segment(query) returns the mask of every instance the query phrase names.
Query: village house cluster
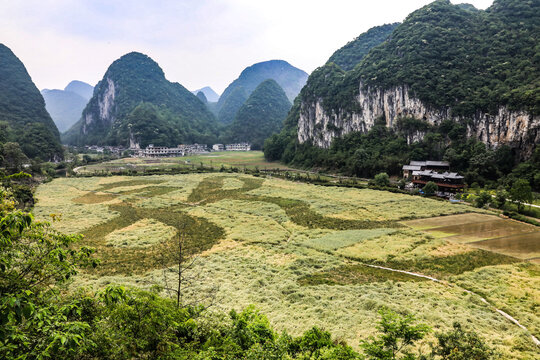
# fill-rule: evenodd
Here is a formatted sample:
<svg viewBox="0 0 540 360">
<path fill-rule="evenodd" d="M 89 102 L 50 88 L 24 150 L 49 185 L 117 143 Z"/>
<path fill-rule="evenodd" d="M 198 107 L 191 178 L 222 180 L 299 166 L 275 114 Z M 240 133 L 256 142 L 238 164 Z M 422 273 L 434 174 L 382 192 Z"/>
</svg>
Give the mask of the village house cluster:
<svg viewBox="0 0 540 360">
<path fill-rule="evenodd" d="M 466 186 L 463 182 L 464 177 L 455 172 L 450 172 L 450 164 L 445 161 L 411 161 L 409 165 L 403 165 L 403 177 L 412 181 L 412 184 L 417 187 L 422 187 L 429 182 L 434 182 L 438 187 L 440 192 L 454 193 L 461 190 Z"/>
<path fill-rule="evenodd" d="M 204 144 L 179 145 L 171 148 L 167 147 L 157 146 L 150 144 L 144 149 L 136 148 L 132 148 L 133 156 L 138 157 L 178 157 L 191 155 L 208 153 L 209 149 L 208 145 Z M 211 147 L 213 151 L 250 151 L 252 146 L 248 143 L 239 143 L 237 144 L 215 144 Z"/>
</svg>

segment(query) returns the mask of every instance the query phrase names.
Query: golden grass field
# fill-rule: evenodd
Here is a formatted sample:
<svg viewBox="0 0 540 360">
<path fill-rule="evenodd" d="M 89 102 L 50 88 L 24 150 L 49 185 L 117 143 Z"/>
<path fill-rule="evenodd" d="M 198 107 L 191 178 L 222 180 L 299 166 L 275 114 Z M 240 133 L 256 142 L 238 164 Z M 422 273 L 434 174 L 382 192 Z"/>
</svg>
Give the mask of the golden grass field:
<svg viewBox="0 0 540 360">
<path fill-rule="evenodd" d="M 253 303 L 264 312 L 276 328 L 298 334 L 315 325 L 322 327 L 357 348 L 359 340 L 374 333 L 379 310 L 383 305 L 401 313 L 412 313 L 436 330 L 450 328 L 454 320 L 478 332 L 507 359 L 534 359 L 538 352 L 529 335 L 540 336 L 540 266 L 505 254 L 504 246 L 492 247 L 499 252 L 486 251 L 454 237 L 461 233 L 448 231 L 466 223 L 463 219 L 497 221 L 494 230 L 506 229 L 505 237 L 523 234 L 515 222 L 487 216 L 466 205 L 380 191 L 326 187 L 246 175 L 217 173 L 134 177 L 61 178 L 40 186 L 35 194 L 38 200 L 34 212 L 38 219 L 47 220 L 50 214 L 62 214 L 62 220 L 53 224 L 60 231 L 83 233 L 82 243 L 96 248 L 102 263 L 96 270 L 89 270 L 78 275 L 71 286 L 101 287 L 113 283 L 145 287 L 163 283 L 163 245 L 180 232 L 191 245 L 197 246 L 199 255 L 194 272 L 202 276 L 186 290 L 185 297 L 195 299 L 207 289 L 218 286 L 215 309 L 240 309 Z M 425 274 L 442 279 L 442 283 L 370 267 L 365 264 L 378 265 Z M 491 304 L 517 318 L 531 333 L 522 330 L 464 288 L 480 294 Z M 467 236 L 475 235 L 473 229 L 465 227 Z M 485 229 L 477 225 L 476 236 Z"/>
</svg>

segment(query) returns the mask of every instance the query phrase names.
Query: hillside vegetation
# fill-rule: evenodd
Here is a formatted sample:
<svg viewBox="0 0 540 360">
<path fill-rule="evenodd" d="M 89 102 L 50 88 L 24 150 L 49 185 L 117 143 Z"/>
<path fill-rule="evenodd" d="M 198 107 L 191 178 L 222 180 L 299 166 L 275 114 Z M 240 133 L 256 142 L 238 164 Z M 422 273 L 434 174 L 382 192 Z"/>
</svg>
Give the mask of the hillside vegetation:
<svg viewBox="0 0 540 360">
<path fill-rule="evenodd" d="M 278 133 L 281 129 L 283 121 L 291 107 L 291 104 L 287 98 L 282 88 L 273 80 L 269 79 L 261 83 L 253 92 L 238 111 L 233 122 L 228 126 L 226 131 L 222 138 L 224 143 L 239 142 L 251 142 L 253 150 L 260 150 L 263 146 L 264 140 L 274 133 Z"/>
<path fill-rule="evenodd" d="M 291 102 L 292 102 L 304 85 L 308 77 L 308 74 L 297 68 L 282 60 L 272 60 L 255 64 L 243 70 L 239 77 L 230 84 L 224 91 L 220 97 L 217 106 L 219 113 L 218 118 L 220 122 L 226 124 L 232 121 L 243 103 L 260 84 L 267 79 L 274 79 L 284 91 Z M 240 93 L 243 92 L 244 100 L 240 101 L 241 98 Z M 229 100 L 233 95 L 235 100 Z M 242 91 L 238 90 L 240 87 Z"/>
<path fill-rule="evenodd" d="M 25 155 L 31 158 L 38 158 L 45 161 L 63 158 L 63 153 L 58 130 L 46 109 L 44 99 L 34 84 L 24 65 L 6 45 L 0 44 L 0 147 L 7 142 L 18 143 Z M 0 156 L 3 150 L 0 148 Z"/>
<path fill-rule="evenodd" d="M 510 187 L 517 178 L 525 177 L 533 188 L 540 189 L 540 170 L 537 166 L 533 128 L 525 141 L 532 141 L 531 151 L 523 153 L 506 145 L 493 149 L 467 134 L 470 120 L 478 111 L 496 115 L 498 107 L 505 106 L 512 110 L 522 110 L 532 115 L 537 114 L 540 101 L 539 64 L 540 48 L 536 36 L 540 31 L 540 4 L 536 1 L 497 0 L 484 12 L 469 6 L 454 6 L 447 0 L 438 0 L 408 15 L 404 22 L 396 27 L 386 41 L 372 48 L 349 72 L 331 62 L 314 71 L 286 119 L 282 132 L 269 139 L 265 145 L 265 155 L 268 160 L 279 160 L 296 166 L 322 168 L 360 176 L 371 176 L 384 171 L 391 175 L 398 175 L 402 165 L 412 160 L 448 160 L 454 170 L 464 173 L 469 184 Z M 330 149 L 320 149 L 308 143 L 299 144 L 297 130 L 298 121 L 302 108 L 320 99 L 325 111 L 335 117 L 363 111 L 355 99 L 361 88 L 384 89 L 406 85 L 413 94 L 428 107 L 451 109 L 451 116 L 463 116 L 463 121 L 448 120 L 432 125 L 421 119 L 406 117 L 397 120 L 392 128 L 384 129 L 385 119 L 378 119 L 369 131 L 362 133 L 353 133 L 334 139 Z M 372 42 L 368 31 L 353 42 L 335 53 L 350 55 L 356 48 L 360 57 Z"/>
</svg>

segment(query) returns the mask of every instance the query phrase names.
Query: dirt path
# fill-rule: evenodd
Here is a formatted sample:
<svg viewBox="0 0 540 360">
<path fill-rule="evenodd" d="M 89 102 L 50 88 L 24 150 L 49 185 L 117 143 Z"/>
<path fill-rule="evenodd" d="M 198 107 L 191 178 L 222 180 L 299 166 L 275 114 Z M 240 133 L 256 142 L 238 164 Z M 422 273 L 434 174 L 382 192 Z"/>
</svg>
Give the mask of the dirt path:
<svg viewBox="0 0 540 360">
<path fill-rule="evenodd" d="M 450 283 L 425 275 L 417 273 L 385 267 L 375 265 L 367 264 L 362 264 L 369 267 L 376 268 L 389 271 L 402 273 L 430 280 L 439 283 L 458 288 L 472 295 L 479 297 L 481 301 L 490 307 L 495 311 L 505 318 L 521 328 L 531 334 L 532 340 L 536 346 L 540 347 L 540 340 L 533 335 L 526 327 L 519 323 L 519 321 L 507 313 L 497 308 L 480 295 L 462 287 L 455 284 Z"/>
</svg>

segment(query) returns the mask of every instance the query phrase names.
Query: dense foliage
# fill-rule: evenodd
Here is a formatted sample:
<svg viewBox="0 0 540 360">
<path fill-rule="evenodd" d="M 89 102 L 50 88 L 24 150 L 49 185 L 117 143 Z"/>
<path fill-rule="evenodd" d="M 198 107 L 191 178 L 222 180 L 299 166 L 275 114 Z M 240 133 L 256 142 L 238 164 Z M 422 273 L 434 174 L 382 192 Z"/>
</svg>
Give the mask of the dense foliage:
<svg viewBox="0 0 540 360">
<path fill-rule="evenodd" d="M 345 71 L 349 71 L 353 69 L 373 47 L 377 46 L 386 41 L 394 30 L 400 23 L 394 23 L 392 24 L 387 24 L 371 28 L 367 32 L 363 33 L 355 39 L 349 42 L 344 46 L 338 50 L 329 58 L 328 63 L 333 62 Z"/>
<path fill-rule="evenodd" d="M 60 143 L 59 132 L 45 108 L 45 104 L 42 96 L 32 81 L 23 64 L 5 45 L 0 44 L 0 119 L 4 140 L 0 139 L 0 145 L 7 141 L 19 143 L 22 150 L 28 158 L 39 158 L 43 160 L 59 159 L 63 157 L 63 150 Z"/>
<path fill-rule="evenodd" d="M 535 0 L 496 0 L 492 6 L 485 11 L 471 11 L 452 4 L 447 0 L 438 0 L 408 15 L 404 23 L 397 27 L 387 42 L 373 49 L 349 76 L 368 85 L 384 88 L 400 85 L 408 85 L 414 94 L 426 104 L 440 108 L 450 107 L 454 115 L 473 116 L 477 110 L 494 114 L 501 105 L 507 105 L 512 109 L 523 109 L 540 115 L 540 45 L 537 38 L 540 31 L 540 3 Z"/>
<path fill-rule="evenodd" d="M 223 101 L 216 104 L 215 108 L 218 112 L 218 116 L 219 122 L 226 125 L 231 123 L 234 119 L 238 110 L 239 110 L 247 99 L 248 95 L 243 87 L 239 86 L 233 89 L 227 96 Z"/>
<path fill-rule="evenodd" d="M 87 103 L 86 99 L 76 93 L 70 91 L 56 90 L 48 90 L 46 89 L 41 92 L 45 102 L 46 108 L 61 133 L 67 130 L 79 120 L 84 109 Z"/>
<path fill-rule="evenodd" d="M 291 106 L 283 90 L 274 80 L 269 79 L 261 83 L 254 91 L 238 111 L 234 120 L 227 129 L 223 137 L 223 142 L 227 143 L 236 142 L 248 142 L 252 144 L 252 150 L 258 150 L 262 149 L 264 141 L 269 136 L 280 131 L 283 122 Z"/>
<path fill-rule="evenodd" d="M 255 64 L 243 70 L 239 77 L 228 86 L 220 97 L 217 105 L 219 112 L 218 118 L 220 122 L 225 123 L 232 121 L 243 103 L 236 101 L 232 103 L 227 99 L 235 93 L 235 89 L 241 87 L 245 93 L 245 99 L 256 89 L 259 84 L 268 79 L 272 79 L 276 81 L 285 92 L 289 100 L 293 101 L 300 91 L 306 82 L 308 74 L 297 68 L 282 60 L 272 60 Z M 229 103 L 227 111 L 223 110 L 226 103 Z M 234 95 L 238 98 L 238 94 Z"/>
<path fill-rule="evenodd" d="M 394 29 L 386 42 L 374 47 L 365 56 L 365 49 L 372 43 L 366 42 L 357 51 L 361 60 L 357 66 L 336 82 L 331 78 L 323 83 L 316 83 L 313 92 L 333 94 L 338 93 L 338 98 L 324 100 L 338 105 L 326 109 L 349 109 L 359 88 L 359 84 L 385 89 L 395 86 L 407 85 L 415 96 L 428 105 L 440 108 L 451 108 L 454 116 L 472 116 L 477 110 L 494 114 L 501 105 L 508 105 L 510 109 L 523 109 L 538 115 L 540 100 L 540 46 L 536 38 L 540 30 L 539 5 L 538 1 L 498 0 L 485 11 L 475 11 L 469 6 L 453 5 L 447 0 L 438 0 L 408 15 L 405 21 Z M 346 46 L 336 52 L 338 60 L 341 54 L 351 55 L 355 48 Z M 369 31 L 359 37 L 356 41 L 368 36 Z"/>
<path fill-rule="evenodd" d="M 94 95 L 84 110 L 80 121 L 64 134 L 64 141 L 70 144 L 82 145 L 87 144 L 128 145 L 130 137 L 129 131 L 131 118 L 135 108 L 142 103 L 149 103 L 156 107 L 162 116 L 151 116 L 146 119 L 148 132 L 139 133 L 134 140 L 143 143 L 149 143 L 152 138 L 169 135 L 159 133 L 164 129 L 163 122 L 176 129 L 180 135 L 174 142 L 175 144 L 186 143 L 212 143 L 217 135 L 217 124 L 213 115 L 199 99 L 180 84 L 167 81 L 162 70 L 159 65 L 146 55 L 134 52 L 123 56 L 111 65 L 94 91 Z M 106 106 L 110 110 L 105 118 L 102 115 Z M 107 92 L 114 93 L 112 98 L 105 100 Z M 162 122 L 155 124 L 151 122 L 159 118 Z M 142 113 L 137 113 L 139 121 Z"/>
</svg>

